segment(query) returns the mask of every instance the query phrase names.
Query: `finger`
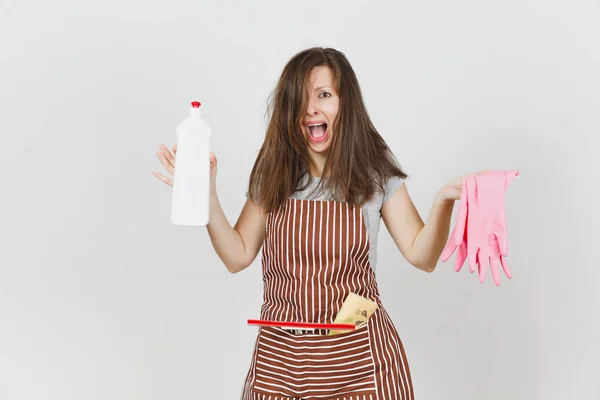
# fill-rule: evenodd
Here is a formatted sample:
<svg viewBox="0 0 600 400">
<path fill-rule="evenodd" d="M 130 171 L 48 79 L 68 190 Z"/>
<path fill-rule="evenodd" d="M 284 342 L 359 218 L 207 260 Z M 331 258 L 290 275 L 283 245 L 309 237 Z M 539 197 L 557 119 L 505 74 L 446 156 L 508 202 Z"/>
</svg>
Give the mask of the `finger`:
<svg viewBox="0 0 600 400">
<path fill-rule="evenodd" d="M 466 243 L 463 242 L 458 248 L 455 260 L 455 271 L 458 272 L 461 270 L 467 257 L 467 248 Z"/>
<path fill-rule="evenodd" d="M 499 258 L 495 257 L 490 257 L 490 266 L 494 282 L 498 287 L 500 284 L 500 262 Z"/>
<path fill-rule="evenodd" d="M 490 257 L 489 253 L 485 248 L 481 248 L 479 251 L 479 260 L 478 258 L 479 264 L 479 278 L 481 283 L 485 282 L 487 271 L 489 267 L 490 263 Z"/>
<path fill-rule="evenodd" d="M 156 153 L 158 157 L 162 164 L 168 172 L 172 175 L 174 175 L 174 165 L 169 162 L 167 158 L 165 156 L 163 152 L 157 151 Z"/>
<path fill-rule="evenodd" d="M 173 186 L 173 181 L 169 178 L 164 176 L 158 172 L 157 171 L 153 171 L 153 175 L 166 184 L 170 186 Z"/>
<path fill-rule="evenodd" d="M 173 150 L 173 154 L 175 155 L 177 150 L 177 144 L 175 144 L 172 149 Z"/>
<path fill-rule="evenodd" d="M 173 182 L 172 179 L 169 178 L 164 176 L 157 171 L 152 171 L 152 174 L 166 184 L 172 187 L 173 186 Z"/>
<path fill-rule="evenodd" d="M 446 262 L 451 256 L 455 250 L 456 249 L 456 245 L 454 243 L 453 237 L 451 236 L 446 245 L 441 255 L 440 259 L 442 262 Z"/>
<path fill-rule="evenodd" d="M 505 260 L 504 256 L 500 256 L 500 260 L 502 268 L 505 274 L 508 279 L 512 279 L 512 274 L 508 267 L 508 266 Z"/>
<path fill-rule="evenodd" d="M 472 273 L 475 272 L 478 260 L 478 254 L 480 250 L 474 246 L 470 248 L 468 246 L 467 254 L 467 258 L 469 267 L 469 271 Z"/>
<path fill-rule="evenodd" d="M 480 250 L 473 240 L 467 242 L 467 256 L 469 267 L 471 273 L 475 272 L 476 267 L 477 263 L 477 259 L 478 251 Z M 467 193 L 467 201 L 468 207 L 470 210 L 476 199 L 475 194 L 476 186 L 476 182 L 475 178 L 470 178 L 465 182 L 464 187 Z M 472 225 L 471 221 L 467 221 L 466 233 L 467 237 L 470 233 L 469 230 Z M 470 218 L 467 216 L 468 220 Z"/>
<path fill-rule="evenodd" d="M 486 277 L 486 273 L 487 267 L 489 263 L 489 258 L 485 259 L 480 254 L 478 260 L 478 265 L 479 281 L 484 284 Z"/>
<path fill-rule="evenodd" d="M 471 177 L 465 181 L 464 187 L 467 193 L 467 206 L 470 211 L 476 204 L 477 200 L 476 195 L 477 182 L 475 177 Z M 477 263 L 477 256 L 480 249 L 476 242 L 472 240 L 467 242 L 467 256 L 469 265 L 469 269 L 471 273 L 475 272 L 476 267 Z M 468 215 L 467 218 L 467 226 L 465 231 L 467 236 L 471 233 L 470 230 L 473 226 L 472 221 Z"/>
<path fill-rule="evenodd" d="M 467 240 L 467 235 L 466 224 L 462 229 L 463 233 L 460 243 L 454 244 L 455 248 L 458 246 L 458 250 L 456 252 L 456 256 L 454 260 L 454 269 L 457 273 L 461 270 L 467 258 L 468 251 Z M 464 188 L 464 193 L 468 192 Z M 466 195 L 465 197 L 465 204 L 466 202 Z M 454 251 L 454 247 L 452 250 Z M 465 213 L 466 216 L 466 210 Z"/>
<path fill-rule="evenodd" d="M 463 180 L 462 184 L 461 193 L 461 197 L 459 201 L 459 205 L 457 217 L 457 221 L 454 233 L 454 241 L 455 245 L 459 245 L 463 240 L 465 236 L 466 224 L 467 217 L 468 211 L 468 198 L 467 181 Z"/>
<path fill-rule="evenodd" d="M 171 153 L 168 149 L 164 144 L 161 144 L 159 147 L 165 158 L 174 168 L 175 165 L 175 159 Z"/>
<path fill-rule="evenodd" d="M 442 253 L 440 258 L 442 262 L 446 262 L 448 260 L 455 250 L 463 241 L 465 230 L 466 211 L 463 211 L 461 207 L 458 212 L 456 224 L 453 231 L 449 237 L 448 241 Z M 463 190 L 463 194 L 461 197 L 461 205 L 466 204 L 466 190 Z"/>
<path fill-rule="evenodd" d="M 500 257 L 501 255 L 499 245 L 498 236 L 495 232 L 488 235 L 488 248 L 490 260 L 490 266 L 494 282 L 498 287 L 500 284 Z"/>
</svg>

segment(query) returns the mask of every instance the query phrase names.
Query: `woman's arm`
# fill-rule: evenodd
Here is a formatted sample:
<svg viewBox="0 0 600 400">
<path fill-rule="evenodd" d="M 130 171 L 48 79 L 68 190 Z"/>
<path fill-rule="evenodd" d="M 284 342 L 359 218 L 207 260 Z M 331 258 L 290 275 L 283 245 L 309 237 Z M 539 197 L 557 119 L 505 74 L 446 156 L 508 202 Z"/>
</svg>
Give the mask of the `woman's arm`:
<svg viewBox="0 0 600 400">
<path fill-rule="evenodd" d="M 404 182 L 393 196 L 384 204 L 381 211 L 383 220 L 393 240 L 408 262 L 417 268 L 427 272 L 432 272 L 435 268 L 448 239 L 450 224 L 454 201 L 447 198 L 439 192 L 435 198 L 426 223 L 423 222 L 411 199 Z"/>
<path fill-rule="evenodd" d="M 234 227 L 231 227 L 223 211 L 215 191 L 210 200 L 210 221 L 207 227 L 208 233 L 213 246 L 217 254 L 230 272 L 235 273 L 242 271 L 250 265 L 256 257 L 263 243 L 266 225 L 266 215 L 262 208 L 248 199 L 245 204 Z"/>
<path fill-rule="evenodd" d="M 216 185 L 217 161 L 215 155 L 211 153 L 210 214 L 207 229 L 214 250 L 225 265 L 229 272 L 234 273 L 240 272 L 249 266 L 256 257 L 263 243 L 266 226 L 266 214 L 261 206 L 248 199 L 245 204 L 234 227 L 230 225 L 224 213 L 218 198 Z"/>
<path fill-rule="evenodd" d="M 447 243 L 454 201 L 461 199 L 462 187 L 462 182 L 469 177 L 491 172 L 493 170 L 484 170 L 477 172 L 469 173 L 455 178 L 439 190 L 435 196 L 426 224 L 422 221 L 403 183 L 393 196 L 382 206 L 382 217 L 391 236 L 398 247 L 407 260 L 414 266 L 426 272 L 432 272 L 435 268 L 440 257 Z"/>
<path fill-rule="evenodd" d="M 236 225 L 232 228 L 223 211 L 217 195 L 216 185 L 217 159 L 212 152 L 210 158 L 210 213 L 207 228 L 211 242 L 217 254 L 231 273 L 236 273 L 248 267 L 256 257 L 263 243 L 266 225 L 266 214 L 263 209 L 250 200 L 247 201 L 238 218 Z M 177 145 L 173 145 L 173 155 L 165 145 L 161 144 L 157 156 L 169 174 L 174 177 L 176 159 Z M 173 179 L 163 175 L 157 171 L 152 171 L 153 175 L 173 188 Z"/>
</svg>

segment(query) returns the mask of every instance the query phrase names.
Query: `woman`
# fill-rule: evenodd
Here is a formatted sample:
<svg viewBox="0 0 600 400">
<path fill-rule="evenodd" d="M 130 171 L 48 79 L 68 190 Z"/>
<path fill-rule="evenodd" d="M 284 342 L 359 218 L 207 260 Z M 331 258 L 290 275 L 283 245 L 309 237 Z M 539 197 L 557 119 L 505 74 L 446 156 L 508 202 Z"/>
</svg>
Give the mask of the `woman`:
<svg viewBox="0 0 600 400">
<path fill-rule="evenodd" d="M 215 251 L 230 272 L 236 273 L 251 265 L 262 246 L 264 297 L 260 318 L 266 320 L 323 323 L 332 323 L 347 295 L 352 292 L 375 302 L 378 307 L 366 324 L 352 331 L 330 336 L 323 332 L 293 332 L 274 327 L 260 327 L 242 395 L 242 399 L 413 399 L 413 390 L 407 358 L 400 338 L 380 299 L 375 274 L 377 236 L 381 218 L 400 251 L 410 264 L 425 272 L 433 272 L 447 240 L 454 200 L 460 199 L 461 183 L 469 174 L 455 179 L 440 189 L 436 195 L 426 225 L 421 219 L 404 185 L 405 174 L 369 118 L 354 71 L 343 53 L 331 48 L 311 48 L 295 55 L 286 65 L 273 94 L 270 119 L 265 139 L 251 173 L 246 203 L 234 227 L 230 226 L 220 205 L 216 189 L 217 159 L 211 153 L 211 193 L 209 235 Z M 170 174 L 174 173 L 175 158 L 162 144 L 157 156 Z M 153 170 L 155 176 L 171 186 L 172 180 Z"/>
</svg>

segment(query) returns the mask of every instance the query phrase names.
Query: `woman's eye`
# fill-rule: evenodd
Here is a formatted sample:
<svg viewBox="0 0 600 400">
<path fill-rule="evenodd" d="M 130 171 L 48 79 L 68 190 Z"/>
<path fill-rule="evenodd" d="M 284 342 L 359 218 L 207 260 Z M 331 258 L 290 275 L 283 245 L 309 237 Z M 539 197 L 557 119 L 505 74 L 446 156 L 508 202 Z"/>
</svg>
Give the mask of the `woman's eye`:
<svg viewBox="0 0 600 400">
<path fill-rule="evenodd" d="M 320 95 L 320 97 L 330 97 L 331 95 L 330 93 L 326 92 L 322 92 Z"/>
</svg>

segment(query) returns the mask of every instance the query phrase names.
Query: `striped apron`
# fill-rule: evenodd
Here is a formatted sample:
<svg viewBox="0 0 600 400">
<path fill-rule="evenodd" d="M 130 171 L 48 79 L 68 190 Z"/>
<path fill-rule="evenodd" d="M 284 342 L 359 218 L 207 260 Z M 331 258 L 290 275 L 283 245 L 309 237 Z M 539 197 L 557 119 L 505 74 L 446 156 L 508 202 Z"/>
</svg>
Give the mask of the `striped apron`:
<svg viewBox="0 0 600 400">
<path fill-rule="evenodd" d="M 324 330 L 296 333 L 277 327 L 260 326 L 242 394 L 242 400 L 289 400 L 293 399 L 346 400 L 413 400 L 413 390 L 409 368 L 403 346 L 395 327 L 381 303 L 375 276 L 369 260 L 369 240 L 360 207 L 345 202 L 295 199 L 290 198 L 276 211 L 268 214 L 262 254 L 264 297 L 260 318 L 264 320 L 321 323 L 332 323 L 348 294 L 352 292 L 376 302 L 378 307 L 366 324 L 354 330 L 331 336 Z"/>
</svg>

